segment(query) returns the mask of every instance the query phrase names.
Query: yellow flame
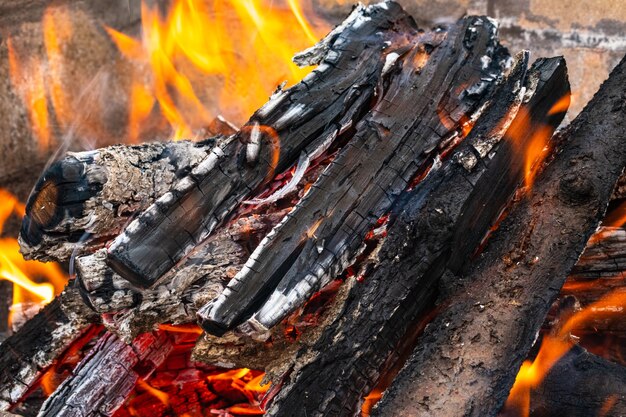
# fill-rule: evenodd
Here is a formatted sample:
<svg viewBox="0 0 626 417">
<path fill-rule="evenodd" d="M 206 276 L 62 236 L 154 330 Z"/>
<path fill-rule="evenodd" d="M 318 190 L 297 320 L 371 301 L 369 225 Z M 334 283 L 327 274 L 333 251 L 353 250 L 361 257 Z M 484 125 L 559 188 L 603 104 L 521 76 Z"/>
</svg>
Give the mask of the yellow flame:
<svg viewBox="0 0 626 417">
<path fill-rule="evenodd" d="M 13 305 L 28 301 L 49 303 L 63 288 L 66 281 L 66 276 L 58 265 L 54 263 L 44 263 L 25 260 L 19 252 L 19 244 L 15 238 L 0 238 L 0 279 L 14 283 L 13 296 Z M 0 189 L 0 234 L 5 222 L 11 214 L 22 217 L 24 213 L 24 205 L 14 196 L 4 189 Z M 39 283 L 34 281 L 31 277 L 42 277 L 46 282 Z"/>
<path fill-rule="evenodd" d="M 539 386 L 555 363 L 570 350 L 574 343 L 570 335 L 579 329 L 583 328 L 599 318 L 622 317 L 626 311 L 626 288 L 621 288 L 611 292 L 573 315 L 553 334 L 544 336 L 539 352 L 533 361 L 525 361 L 519 371 L 506 403 L 505 407 L 510 410 L 516 410 L 520 416 L 528 416 L 530 408 L 530 396 L 531 390 Z"/>
<path fill-rule="evenodd" d="M 130 59 L 144 62 L 149 65 L 152 81 L 151 89 L 163 115 L 174 130 L 173 138 L 190 137 L 198 127 L 207 127 L 218 111 L 225 111 L 240 123 L 265 101 L 273 89 L 284 80 L 293 83 L 302 78 L 309 70 L 300 68 L 291 62 L 293 54 L 318 40 L 296 0 L 288 0 L 289 11 L 259 0 L 214 0 L 210 8 L 205 3 L 191 0 L 176 0 L 165 17 L 156 7 L 142 4 L 142 40 L 135 40 L 110 28 L 106 29 L 121 52 Z M 199 88 L 209 83 L 217 96 L 210 99 L 215 102 L 208 105 Z M 146 101 L 132 98 L 130 112 L 132 125 L 136 107 L 147 109 Z"/>
</svg>

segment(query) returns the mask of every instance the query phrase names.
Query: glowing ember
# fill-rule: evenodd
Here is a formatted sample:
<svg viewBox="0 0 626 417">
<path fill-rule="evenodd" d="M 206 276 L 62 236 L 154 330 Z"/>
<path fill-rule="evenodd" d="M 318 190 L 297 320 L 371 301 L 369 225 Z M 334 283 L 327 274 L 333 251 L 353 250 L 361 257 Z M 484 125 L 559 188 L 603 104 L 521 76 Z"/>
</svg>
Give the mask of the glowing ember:
<svg viewBox="0 0 626 417">
<path fill-rule="evenodd" d="M 35 261 L 26 261 L 19 252 L 19 246 L 17 240 L 13 238 L 0 238 L 0 279 L 7 280 L 14 283 L 13 296 L 13 306 L 26 302 L 49 303 L 63 288 L 67 278 L 59 266 L 53 263 L 46 264 Z M 24 213 L 24 206 L 11 194 L 7 190 L 0 189 L 0 234 L 6 221 L 12 214 L 22 217 Z M 36 282 L 32 277 L 42 278 L 43 282 Z"/>
</svg>

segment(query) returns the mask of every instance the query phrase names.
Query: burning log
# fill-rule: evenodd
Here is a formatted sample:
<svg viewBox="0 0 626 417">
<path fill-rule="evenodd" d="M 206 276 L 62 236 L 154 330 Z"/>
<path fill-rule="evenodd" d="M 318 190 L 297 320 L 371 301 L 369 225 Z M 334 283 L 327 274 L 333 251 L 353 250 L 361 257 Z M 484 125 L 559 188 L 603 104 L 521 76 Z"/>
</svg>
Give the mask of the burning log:
<svg viewBox="0 0 626 417">
<path fill-rule="evenodd" d="M 247 320 L 245 327 L 261 333 L 274 326 L 345 269 L 360 252 L 365 236 L 392 207 L 398 197 L 426 165 L 438 163 L 440 156 L 454 145 L 461 125 L 475 116 L 502 71 L 500 66 L 508 55 L 497 42 L 495 27 L 486 19 L 471 19 L 447 31 L 429 32 L 415 37 L 412 47 L 395 57 L 400 68 L 394 72 L 387 90 L 380 100 L 359 124 L 351 140 L 293 211 L 262 242 L 239 273 L 217 299 L 199 311 L 202 328 L 218 336 Z"/>
<path fill-rule="evenodd" d="M 27 204 L 27 215 L 24 219 L 20 236 L 21 250 L 25 257 L 46 261 L 67 261 L 72 254 L 88 253 L 101 246 L 119 233 L 135 213 L 145 209 L 170 188 L 176 180 L 186 175 L 206 156 L 217 140 L 210 139 L 197 143 L 189 142 L 157 143 L 134 146 L 113 146 L 93 151 L 73 153 L 51 165 L 37 182 Z"/>
<path fill-rule="evenodd" d="M 240 269 L 249 255 L 249 246 L 261 240 L 266 233 L 281 220 L 287 211 L 283 209 L 268 213 L 262 216 L 254 215 L 243 217 L 219 230 L 187 256 L 184 262 L 170 271 L 155 288 L 146 290 L 137 288 L 109 269 L 105 262 L 106 250 L 100 250 L 92 255 L 77 258 L 77 279 L 81 287 L 81 291 L 91 307 L 100 313 L 117 313 L 109 317 L 105 324 L 127 342 L 131 341 L 142 332 L 152 331 L 157 324 L 166 323 L 183 323 L 195 321 L 195 314 L 200 307 L 220 293 L 229 279 Z"/>
<path fill-rule="evenodd" d="M 410 193 L 395 220 L 390 221 L 388 236 L 380 250 L 378 262 L 372 275 L 365 277 L 365 285 L 354 284 L 345 310 L 336 322 L 326 329 L 321 339 L 308 354 L 299 356 L 310 358 L 301 368 L 294 371 L 269 410 L 269 415 L 285 415 L 299 403 L 311 415 L 352 415 L 359 410 L 361 401 L 383 375 L 383 371 L 399 359 L 402 344 L 415 338 L 413 329 L 420 314 L 430 307 L 437 288 L 439 278 L 446 267 L 455 268 L 469 258 L 524 176 L 523 161 L 519 157 L 519 152 L 528 149 L 538 131 L 548 125 L 551 133 L 562 120 L 563 112 L 552 112 L 555 103 L 570 92 L 563 59 L 539 60 L 526 76 L 527 54 L 522 54 L 508 78 L 498 86 L 489 104 L 466 139 L 448 160 Z M 491 203 L 488 207 L 484 205 L 485 198 Z M 473 221 L 472 227 L 464 226 Z M 501 175 L 506 170 L 506 178 Z"/>
<path fill-rule="evenodd" d="M 165 331 L 155 333 L 146 333 L 135 339 L 130 346 L 110 333 L 102 337 L 90 352 L 77 367 L 72 376 L 64 381 L 43 405 L 38 415 L 40 417 L 84 416 L 110 416 L 125 400 L 139 379 L 146 379 L 165 359 L 173 348 L 173 341 Z"/>
<path fill-rule="evenodd" d="M 490 241 L 487 250 L 463 278 L 455 276 L 448 279 L 449 292 L 441 300 L 450 299 L 451 303 L 429 326 L 409 361 L 377 408 L 376 415 L 444 415 L 491 416 L 498 412 L 507 396 L 518 369 L 528 352 L 552 302 L 602 216 L 614 186 L 626 163 L 626 124 L 623 86 L 626 81 L 626 60 L 622 60 L 594 98 L 561 137 L 563 142 L 552 163 L 547 165 L 528 196 L 517 203 Z"/>
<path fill-rule="evenodd" d="M 0 411 L 6 411 L 20 399 L 35 381 L 41 376 L 42 372 L 52 364 L 60 354 L 68 348 L 90 325 L 96 319 L 96 315 L 83 304 L 76 290 L 68 288 L 31 319 L 17 332 L 0 344 Z"/>
<path fill-rule="evenodd" d="M 527 415 L 531 417 L 552 416 L 561 416 L 582 417 L 593 416 L 616 417 L 626 415 L 626 369 L 620 365 L 593 355 L 581 348 L 576 346 L 561 358 L 550 370 L 540 385 L 531 391 L 530 406 Z M 521 410 L 511 407 L 505 407 L 498 417 L 523 417 Z"/>
<path fill-rule="evenodd" d="M 257 111 L 243 128 L 223 146 L 217 148 L 184 179 L 129 225 L 121 235 L 113 241 L 108 252 L 108 263 L 118 273 L 139 287 L 149 287 L 219 226 L 237 206 L 262 189 L 275 174 L 283 171 L 296 162 L 301 166 L 316 158 L 333 144 L 343 139 L 383 86 L 385 56 L 395 56 L 406 43 L 406 37 L 416 31 L 411 18 L 394 2 L 365 7 L 357 7 L 346 20 L 317 45 L 295 57 L 296 62 L 306 65 L 321 64 L 300 83 L 285 91 L 279 89 L 267 104 Z"/>
</svg>

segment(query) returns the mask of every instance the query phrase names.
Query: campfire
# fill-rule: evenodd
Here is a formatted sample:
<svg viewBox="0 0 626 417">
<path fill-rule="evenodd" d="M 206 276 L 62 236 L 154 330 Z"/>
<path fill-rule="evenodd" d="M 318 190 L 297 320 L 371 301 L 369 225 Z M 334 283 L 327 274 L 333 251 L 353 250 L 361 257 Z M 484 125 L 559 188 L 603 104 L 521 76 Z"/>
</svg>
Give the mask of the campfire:
<svg viewBox="0 0 626 417">
<path fill-rule="evenodd" d="M 0 415 L 37 416 L 433 416 L 626 416 L 626 284 L 626 60 L 620 62 L 592 97 L 580 88 L 581 61 L 557 56 L 536 57 L 505 36 L 520 29 L 492 5 L 481 13 L 456 12 L 431 18 L 391 1 L 361 5 L 245 0 L 174 0 L 166 2 L 117 2 L 96 7 L 61 2 L 38 9 L 36 22 L 13 22 L 1 38 L 11 96 L 23 106 L 6 125 L 8 132 L 28 130 L 30 163 L 6 153 L 7 180 L 0 178 Z"/>
</svg>

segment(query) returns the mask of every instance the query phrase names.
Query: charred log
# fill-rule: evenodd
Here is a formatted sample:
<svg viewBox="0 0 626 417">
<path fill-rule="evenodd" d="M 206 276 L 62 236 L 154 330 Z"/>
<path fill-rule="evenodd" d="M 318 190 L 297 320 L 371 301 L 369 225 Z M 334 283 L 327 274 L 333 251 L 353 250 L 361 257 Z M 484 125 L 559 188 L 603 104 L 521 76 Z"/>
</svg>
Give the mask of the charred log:
<svg viewBox="0 0 626 417">
<path fill-rule="evenodd" d="M 66 289 L 63 293 L 42 309 L 35 317 L 30 320 L 17 332 L 0 344 L 0 410 L 6 411 L 24 395 L 45 369 L 49 367 L 61 353 L 67 349 L 90 325 L 96 318 L 95 314 L 84 306 L 77 292 L 72 289 Z"/>
<path fill-rule="evenodd" d="M 216 229 L 231 213 L 235 207 L 262 189 L 274 175 L 293 165 L 300 155 L 300 165 L 314 159 L 345 134 L 369 108 L 371 101 L 383 86 L 383 73 L 385 57 L 393 54 L 406 43 L 405 38 L 416 31 L 412 19 L 394 2 L 365 7 L 358 6 L 347 19 L 316 46 L 295 58 L 296 62 L 308 65 L 321 64 L 300 83 L 285 91 L 278 90 L 266 105 L 257 111 L 239 133 L 223 146 L 214 148 L 211 154 L 185 178 L 128 226 L 109 248 L 108 262 L 115 271 L 138 286 L 147 287 L 153 284 L 169 270 L 186 254 Z"/>
<path fill-rule="evenodd" d="M 38 417 L 52 417 L 75 416 L 90 417 L 111 416 L 123 403 L 136 384 L 138 380 L 148 378 L 151 374 L 165 359 L 173 348 L 173 341 L 165 332 L 147 333 L 139 337 L 129 346 L 111 333 L 103 336 L 76 368 L 72 376 L 64 381 L 46 401 L 39 412 Z"/>
<path fill-rule="evenodd" d="M 388 236 L 379 253 L 379 261 L 375 271 L 361 284 L 354 284 L 345 310 L 338 320 L 325 330 L 324 335 L 311 351 L 300 356 L 310 358 L 302 368 L 294 371 L 269 410 L 270 415 L 289 416 L 297 403 L 311 415 L 335 416 L 356 414 L 363 398 L 392 364 L 399 359 L 399 347 L 406 338 L 412 336 L 411 327 L 423 312 L 431 306 L 436 293 L 438 280 L 445 268 L 461 265 L 469 258 L 512 195 L 523 176 L 523 167 L 518 154 L 529 146 L 537 130 L 548 126 L 552 132 L 560 122 L 564 113 L 552 113 L 551 109 L 560 98 L 570 93 L 563 59 L 538 60 L 526 77 L 527 54 L 522 54 L 508 78 L 499 85 L 471 133 L 441 168 L 431 174 L 408 195 L 397 217 L 390 226 Z M 520 138 L 519 133 L 522 126 L 529 126 Z M 529 93 L 522 101 L 525 90 Z"/>
<path fill-rule="evenodd" d="M 527 354 L 550 306 L 556 297 L 565 279 L 603 215 L 615 184 L 626 163 L 626 106 L 623 87 L 626 83 L 626 60 L 622 60 L 594 98 L 561 137 L 563 142 L 553 161 L 546 167 L 527 197 L 518 202 L 493 236 L 486 251 L 464 277 L 449 276 L 448 289 L 442 300 L 449 299 L 451 304 L 430 324 L 411 358 L 377 408 L 376 415 L 393 416 L 427 416 L 434 415 L 494 416 L 499 411 L 513 383 L 516 373 Z"/>
<path fill-rule="evenodd" d="M 184 176 L 206 156 L 217 140 L 211 139 L 198 143 L 188 142 L 158 143 L 135 146 L 113 146 L 93 151 L 72 153 L 51 165 L 38 181 L 28 201 L 20 235 L 21 250 L 26 258 L 44 260 L 67 261 L 73 253 L 79 254 L 93 251 L 120 233 L 133 214 L 146 208 L 169 189 L 176 180 Z"/>
<path fill-rule="evenodd" d="M 386 93 L 358 126 L 353 138 L 290 214 L 264 240 L 254 252 L 240 273 L 231 281 L 220 297 L 199 312 L 202 325 L 208 332 L 219 335 L 247 320 L 244 327 L 256 332 L 265 332 L 301 305 L 314 293 L 341 273 L 361 250 L 364 237 L 389 210 L 418 173 L 433 160 L 435 164 L 454 140 L 455 130 L 477 113 L 502 71 L 500 64 L 509 56 L 497 42 L 495 27 L 486 19 L 473 18 L 449 29 L 421 34 L 412 39 L 410 49 L 396 58 L 399 67 L 393 74 Z"/>
<path fill-rule="evenodd" d="M 546 377 L 539 386 L 531 391 L 529 417 L 567 416 L 576 417 L 598 416 L 609 417 L 617 417 L 626 415 L 626 370 L 623 366 L 598 357 L 577 346 L 572 349 L 551 368 Z M 505 408 L 498 417 L 521 417 L 520 410 L 509 409 Z"/>
</svg>

